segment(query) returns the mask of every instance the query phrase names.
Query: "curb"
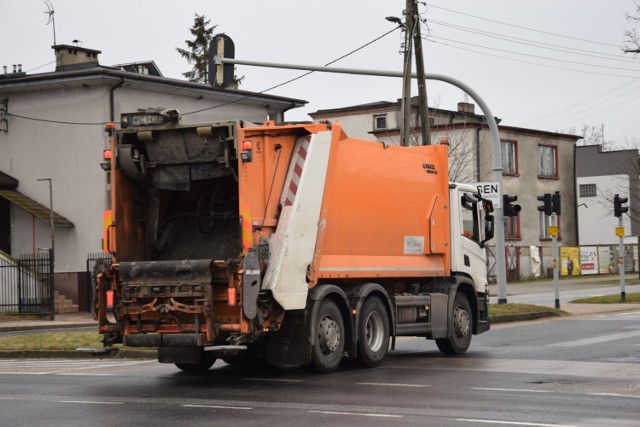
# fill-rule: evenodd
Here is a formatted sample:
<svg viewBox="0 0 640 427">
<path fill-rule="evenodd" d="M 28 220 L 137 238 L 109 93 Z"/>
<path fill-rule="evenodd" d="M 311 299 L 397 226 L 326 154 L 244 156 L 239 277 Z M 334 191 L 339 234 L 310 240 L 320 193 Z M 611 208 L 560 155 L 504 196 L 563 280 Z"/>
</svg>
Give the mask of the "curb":
<svg viewBox="0 0 640 427">
<path fill-rule="evenodd" d="M 97 323 L 94 322 L 90 323 L 79 323 L 61 324 L 45 325 L 47 324 L 39 325 L 34 325 L 12 326 L 3 326 L 0 321 L 0 332 L 11 332 L 34 331 L 44 330 L 61 329 L 69 329 L 76 328 L 93 327 L 97 329 Z"/>
<path fill-rule="evenodd" d="M 540 312 L 535 312 L 515 314 L 506 314 L 500 315 L 490 316 L 490 322 L 493 324 L 505 323 L 523 321 L 535 320 L 544 318 L 555 317 L 560 317 L 561 315 L 557 313 L 550 311 L 542 311 Z"/>
</svg>

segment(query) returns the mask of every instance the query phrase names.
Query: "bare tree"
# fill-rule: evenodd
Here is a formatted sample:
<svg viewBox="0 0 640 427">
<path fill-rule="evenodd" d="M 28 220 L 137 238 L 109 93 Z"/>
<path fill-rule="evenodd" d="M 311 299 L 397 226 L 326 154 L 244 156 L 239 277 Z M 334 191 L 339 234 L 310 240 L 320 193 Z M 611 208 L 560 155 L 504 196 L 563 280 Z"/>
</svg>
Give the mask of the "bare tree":
<svg viewBox="0 0 640 427">
<path fill-rule="evenodd" d="M 636 8 L 635 12 L 632 14 L 627 13 L 626 16 L 627 20 L 634 26 L 624 31 L 625 39 L 623 49 L 626 52 L 632 53 L 636 54 L 636 55 L 640 53 L 640 35 L 637 30 L 636 25 L 640 24 L 640 1 L 634 0 Z"/>
</svg>

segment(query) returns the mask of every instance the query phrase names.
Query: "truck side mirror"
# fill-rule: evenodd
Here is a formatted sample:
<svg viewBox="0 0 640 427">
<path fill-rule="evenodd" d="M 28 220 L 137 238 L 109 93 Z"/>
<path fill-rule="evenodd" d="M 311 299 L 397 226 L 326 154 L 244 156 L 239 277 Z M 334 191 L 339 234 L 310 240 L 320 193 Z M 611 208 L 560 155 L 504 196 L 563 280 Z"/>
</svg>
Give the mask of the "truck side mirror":
<svg viewBox="0 0 640 427">
<path fill-rule="evenodd" d="M 484 247 L 486 242 L 490 240 L 494 237 L 494 216 L 492 215 L 486 215 L 485 218 L 485 234 L 484 232 L 485 237 L 480 243 L 480 247 Z"/>
</svg>

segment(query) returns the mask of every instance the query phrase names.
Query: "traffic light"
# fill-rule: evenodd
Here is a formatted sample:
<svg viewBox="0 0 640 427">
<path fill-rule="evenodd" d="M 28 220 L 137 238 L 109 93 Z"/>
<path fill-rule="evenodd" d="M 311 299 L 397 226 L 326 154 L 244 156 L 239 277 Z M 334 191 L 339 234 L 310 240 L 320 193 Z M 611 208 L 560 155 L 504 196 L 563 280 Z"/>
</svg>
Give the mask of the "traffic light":
<svg viewBox="0 0 640 427">
<path fill-rule="evenodd" d="M 614 216 L 619 217 L 621 217 L 623 213 L 627 213 L 629 208 L 627 206 L 623 206 L 623 204 L 628 202 L 628 198 L 624 197 L 621 197 L 617 194 L 615 194 L 614 199 Z"/>
<path fill-rule="evenodd" d="M 552 195 L 552 210 L 556 215 L 560 215 L 561 213 L 561 202 L 560 193 L 561 192 L 557 191 Z"/>
<path fill-rule="evenodd" d="M 212 39 L 209 46 L 208 63 L 208 76 L 209 84 L 215 89 L 223 89 L 229 86 L 233 80 L 234 76 L 234 64 L 216 64 L 215 59 L 216 55 L 222 58 L 235 59 L 235 45 L 231 38 L 225 34 L 217 34 Z"/>
<path fill-rule="evenodd" d="M 549 193 L 547 193 L 541 196 L 537 196 L 537 200 L 542 201 L 543 203 L 544 204 L 537 207 L 538 211 L 544 212 L 545 215 L 549 216 L 551 215 L 553 211 L 552 202 L 552 195 Z M 558 205 L 559 207 L 559 202 Z"/>
<path fill-rule="evenodd" d="M 504 193 L 503 198 L 503 208 L 504 216 L 516 217 L 521 210 L 521 205 L 514 205 L 511 203 L 517 200 L 517 196 L 510 196 Z"/>
</svg>

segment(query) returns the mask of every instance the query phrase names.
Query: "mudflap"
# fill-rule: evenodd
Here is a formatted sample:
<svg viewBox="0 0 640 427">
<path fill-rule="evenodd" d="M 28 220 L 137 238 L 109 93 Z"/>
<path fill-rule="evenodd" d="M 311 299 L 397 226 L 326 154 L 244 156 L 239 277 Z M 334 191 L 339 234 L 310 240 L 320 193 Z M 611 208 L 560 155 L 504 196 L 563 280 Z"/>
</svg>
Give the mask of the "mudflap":
<svg viewBox="0 0 640 427">
<path fill-rule="evenodd" d="M 488 308 L 489 300 L 489 293 L 483 294 L 478 294 L 478 317 L 477 328 L 475 332 L 476 334 L 480 334 L 486 332 L 490 330 L 490 326 L 489 307 Z"/>
<path fill-rule="evenodd" d="M 254 252 L 249 252 L 244 259 L 243 265 L 242 302 L 243 310 L 246 317 L 252 321 L 257 315 L 257 300 L 261 287 L 260 262 L 256 253 Z"/>
<path fill-rule="evenodd" d="M 311 363 L 311 344 L 309 340 L 308 329 L 305 325 L 306 319 L 305 310 L 293 310 L 286 313 L 286 321 L 278 332 L 272 333 L 268 336 L 267 347 L 267 363 L 271 365 L 306 365 Z"/>
</svg>

